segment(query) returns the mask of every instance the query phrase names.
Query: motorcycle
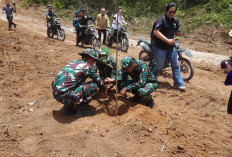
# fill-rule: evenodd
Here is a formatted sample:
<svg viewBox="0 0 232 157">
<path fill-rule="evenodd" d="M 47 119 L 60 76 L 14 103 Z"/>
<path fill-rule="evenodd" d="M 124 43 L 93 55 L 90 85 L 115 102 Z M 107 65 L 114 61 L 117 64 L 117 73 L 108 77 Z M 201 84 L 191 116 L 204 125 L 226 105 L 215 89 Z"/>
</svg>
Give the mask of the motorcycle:
<svg viewBox="0 0 232 157">
<path fill-rule="evenodd" d="M 187 49 L 180 48 L 180 40 L 177 38 L 175 38 L 175 47 L 177 51 L 179 63 L 180 64 L 181 74 L 184 80 L 184 81 L 188 81 L 192 79 L 194 75 L 194 70 L 193 66 L 189 60 L 186 58 L 182 56 L 185 55 L 191 58 L 193 57 L 190 51 L 186 50 Z M 153 43 L 149 40 L 148 40 L 141 38 L 138 40 L 138 44 L 137 46 L 141 45 L 140 46 L 142 49 L 140 53 L 139 54 L 139 59 L 144 61 L 148 65 L 151 70 L 155 67 L 156 63 L 155 59 L 153 55 L 152 47 Z M 170 67 L 169 63 L 170 62 L 166 60 L 164 69 L 165 68 Z"/>
<path fill-rule="evenodd" d="M 128 36 L 129 38 L 129 33 L 127 31 L 127 26 L 125 25 L 123 25 L 120 29 L 118 33 L 119 35 L 118 40 L 119 46 L 121 49 L 121 51 L 126 52 L 127 52 L 127 51 L 129 47 L 129 41 Z M 118 43 L 117 42 L 117 36 L 115 36 L 111 44 L 110 42 L 109 44 L 109 41 L 110 37 L 114 35 L 114 30 L 111 26 L 109 29 L 108 27 L 108 34 L 106 42 L 106 45 L 111 46 L 112 46 L 113 43 Z"/>
<path fill-rule="evenodd" d="M 98 50 L 100 50 L 101 45 L 100 43 L 99 36 L 96 32 L 94 28 L 94 25 L 90 25 L 88 26 L 86 25 L 81 27 L 85 27 L 87 28 L 84 33 L 84 36 L 82 42 L 83 45 L 93 45 L 93 49 Z"/>
<path fill-rule="evenodd" d="M 60 22 L 60 18 L 55 18 L 53 22 L 51 23 L 47 23 L 48 27 L 47 34 L 49 38 L 53 38 L 55 34 L 57 36 L 57 40 L 59 40 L 64 41 L 66 37 L 65 31 L 61 26 Z"/>
</svg>

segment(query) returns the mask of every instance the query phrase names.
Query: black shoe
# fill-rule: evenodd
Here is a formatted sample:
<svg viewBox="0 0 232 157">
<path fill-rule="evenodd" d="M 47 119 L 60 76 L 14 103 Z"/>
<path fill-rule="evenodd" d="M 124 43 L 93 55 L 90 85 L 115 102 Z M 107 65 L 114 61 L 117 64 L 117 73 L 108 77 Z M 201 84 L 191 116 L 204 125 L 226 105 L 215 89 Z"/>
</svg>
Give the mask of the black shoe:
<svg viewBox="0 0 232 157">
<path fill-rule="evenodd" d="M 79 104 L 81 105 L 79 107 L 78 105 L 78 110 L 82 110 L 83 111 L 88 110 L 89 104 L 90 103 L 83 102 Z"/>
<path fill-rule="evenodd" d="M 151 108 L 151 110 L 154 106 L 154 102 L 152 98 L 153 97 L 149 97 L 145 105 L 146 106 Z"/>
<path fill-rule="evenodd" d="M 89 103 L 83 102 L 81 103 L 80 104 L 80 105 L 77 110 L 75 114 L 75 117 L 78 118 L 84 117 L 87 116 L 94 116 L 96 113 L 96 111 L 90 110 L 88 109 L 89 105 Z"/>
<path fill-rule="evenodd" d="M 137 102 L 142 99 L 141 98 L 139 95 L 135 94 L 132 98 L 128 98 L 131 99 L 129 100 L 133 102 Z"/>
<path fill-rule="evenodd" d="M 75 114 L 76 113 L 76 109 L 75 111 L 72 106 L 70 106 L 64 105 L 61 110 L 62 113 L 65 114 Z"/>
<path fill-rule="evenodd" d="M 17 24 L 15 24 L 14 27 L 15 29 L 17 26 Z"/>
</svg>

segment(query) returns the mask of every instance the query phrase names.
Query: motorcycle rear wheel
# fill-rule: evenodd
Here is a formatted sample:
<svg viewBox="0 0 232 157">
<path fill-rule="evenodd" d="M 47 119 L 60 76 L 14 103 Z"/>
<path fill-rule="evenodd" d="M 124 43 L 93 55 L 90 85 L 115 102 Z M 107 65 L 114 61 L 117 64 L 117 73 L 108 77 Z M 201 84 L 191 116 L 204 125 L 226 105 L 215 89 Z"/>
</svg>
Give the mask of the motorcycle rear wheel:
<svg viewBox="0 0 232 157">
<path fill-rule="evenodd" d="M 182 78 L 183 76 L 184 81 L 188 81 L 192 79 L 194 75 L 194 69 L 191 63 L 188 59 L 181 57 L 183 58 L 178 58 L 180 66 L 181 72 Z"/>
<path fill-rule="evenodd" d="M 93 49 L 97 51 L 99 51 L 101 47 L 100 40 L 98 38 L 94 37 L 93 36 L 92 41 Z"/>
<path fill-rule="evenodd" d="M 143 50 L 139 53 L 139 60 L 145 61 L 144 62 L 148 65 L 150 65 L 150 63 L 153 59 L 153 56 L 147 52 Z"/>
<path fill-rule="evenodd" d="M 64 41 L 66 37 L 65 30 L 61 28 L 59 29 L 58 30 L 57 35 L 57 39 L 63 41 Z"/>
</svg>

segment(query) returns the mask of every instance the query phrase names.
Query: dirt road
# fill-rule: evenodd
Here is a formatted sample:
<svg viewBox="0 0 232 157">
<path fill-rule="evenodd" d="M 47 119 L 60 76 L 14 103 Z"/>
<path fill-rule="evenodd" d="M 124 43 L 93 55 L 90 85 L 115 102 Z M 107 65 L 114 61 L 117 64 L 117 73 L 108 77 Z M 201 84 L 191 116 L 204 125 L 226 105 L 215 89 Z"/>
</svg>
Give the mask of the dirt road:
<svg viewBox="0 0 232 157">
<path fill-rule="evenodd" d="M 158 89 L 152 94 L 156 104 L 154 108 L 150 109 L 140 104 L 130 102 L 127 98 L 119 97 L 119 114 L 117 117 L 113 116 L 108 116 L 106 106 L 115 103 L 114 93 L 110 92 L 108 100 L 103 98 L 98 93 L 93 101 L 90 104 L 92 109 L 96 109 L 97 113 L 95 116 L 77 119 L 73 116 L 64 116 L 59 111 L 62 105 L 55 101 L 52 95 L 51 88 L 51 83 L 57 74 L 66 63 L 74 59 L 81 58 L 77 53 L 83 50 L 74 46 L 75 35 L 68 31 L 67 40 L 63 42 L 46 38 L 46 28 L 42 19 L 43 15 L 38 15 L 39 11 L 35 15 L 31 14 L 30 10 L 22 10 L 15 19 L 18 24 L 18 29 L 10 32 L 6 30 L 7 23 L 1 15 L 0 26 L 0 102 L 0 156 L 76 156 L 94 157 L 103 156 L 137 157 L 146 156 L 174 156 L 178 157 L 185 156 L 209 156 L 207 157 L 217 156 L 230 157 L 232 153 L 232 116 L 226 114 L 226 106 L 231 88 L 224 86 L 223 81 L 225 77 L 222 70 L 215 63 L 226 57 L 219 54 L 215 55 L 210 53 L 211 57 L 207 59 L 208 53 L 198 53 L 204 55 L 192 59 L 196 72 L 194 78 L 186 84 L 188 89 L 185 93 L 177 91 L 172 88 L 171 70 L 165 71 L 163 75 L 158 77 L 159 83 Z M 126 55 L 138 58 L 139 48 L 131 46 L 128 54 L 120 53 L 120 59 Z M 204 56 L 206 60 L 200 60 Z M 215 62 L 211 61 L 215 58 Z"/>
</svg>

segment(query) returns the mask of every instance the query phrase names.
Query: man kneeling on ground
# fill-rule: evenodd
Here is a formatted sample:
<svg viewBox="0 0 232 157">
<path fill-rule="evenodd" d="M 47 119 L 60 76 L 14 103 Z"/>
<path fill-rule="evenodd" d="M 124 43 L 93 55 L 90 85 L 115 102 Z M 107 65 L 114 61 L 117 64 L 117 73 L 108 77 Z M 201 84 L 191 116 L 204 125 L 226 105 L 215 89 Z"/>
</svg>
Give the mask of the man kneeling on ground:
<svg viewBox="0 0 232 157">
<path fill-rule="evenodd" d="M 83 52 L 78 54 L 82 55 L 82 59 L 80 60 L 75 60 L 66 65 L 61 71 L 58 75 L 53 82 L 52 86 L 53 90 L 53 95 L 56 100 L 64 104 L 64 106 L 61 110 L 63 113 L 68 114 L 75 113 L 76 111 L 76 117 L 81 117 L 87 115 L 89 111 L 85 112 L 90 102 L 93 98 L 97 89 L 98 86 L 105 96 L 107 94 L 105 85 L 103 81 L 97 74 L 93 68 L 93 65 L 98 59 L 97 53 L 93 50 L 91 49 L 87 49 Z M 74 107 L 78 104 L 85 109 L 79 110 L 75 110 Z M 85 82 L 87 78 L 93 79 L 89 82 Z"/>
<path fill-rule="evenodd" d="M 128 57 L 124 57 L 121 61 L 121 77 L 119 80 L 119 86 L 120 94 L 124 96 L 127 92 L 131 92 L 135 95 L 134 96 L 131 100 L 133 101 L 137 101 L 142 99 L 145 103 L 145 105 L 151 108 L 153 108 L 154 104 L 154 102 L 152 98 L 151 93 L 157 89 L 158 83 L 157 79 L 144 62 L 141 61 L 133 58 Z M 130 78 L 132 79 L 128 79 L 128 76 L 132 77 Z"/>
<path fill-rule="evenodd" d="M 105 85 L 106 83 L 107 90 L 109 90 L 114 87 L 116 78 L 116 72 L 117 70 L 116 61 L 112 55 L 111 54 L 112 51 L 109 49 L 104 47 L 103 46 L 99 52 L 98 50 L 98 62 L 96 64 L 99 71 L 99 75 L 102 80 L 104 80 Z"/>
</svg>

